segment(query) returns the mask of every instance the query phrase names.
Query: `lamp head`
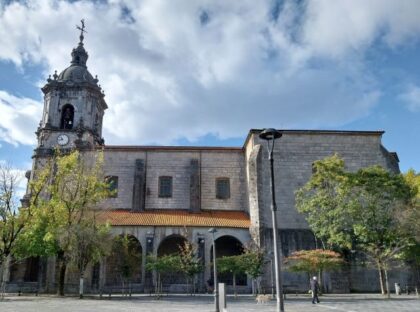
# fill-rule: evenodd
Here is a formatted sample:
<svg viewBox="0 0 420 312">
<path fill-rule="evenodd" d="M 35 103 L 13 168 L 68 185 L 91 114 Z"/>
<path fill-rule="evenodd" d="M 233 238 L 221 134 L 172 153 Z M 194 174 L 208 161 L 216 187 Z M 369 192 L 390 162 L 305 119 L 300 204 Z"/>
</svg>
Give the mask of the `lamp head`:
<svg viewBox="0 0 420 312">
<path fill-rule="evenodd" d="M 270 140 L 274 140 L 281 137 L 282 135 L 283 134 L 279 131 L 272 128 L 265 128 L 267 129 L 263 129 L 263 130 L 259 135 L 259 136 L 261 139 L 269 141 Z"/>
<path fill-rule="evenodd" d="M 210 233 L 214 233 L 213 234 L 217 232 L 216 228 L 211 228 L 207 231 Z"/>
</svg>

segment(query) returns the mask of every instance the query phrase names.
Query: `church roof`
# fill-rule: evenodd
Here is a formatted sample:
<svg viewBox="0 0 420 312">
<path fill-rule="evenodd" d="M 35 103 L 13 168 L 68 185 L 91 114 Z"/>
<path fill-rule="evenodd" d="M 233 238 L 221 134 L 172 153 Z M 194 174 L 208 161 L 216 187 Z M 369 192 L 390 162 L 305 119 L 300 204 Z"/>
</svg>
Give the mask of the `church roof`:
<svg viewBox="0 0 420 312">
<path fill-rule="evenodd" d="M 243 147 L 231 147 L 209 146 L 158 146 L 136 145 L 105 145 L 104 150 L 127 151 L 220 151 L 235 152 L 239 152 L 243 151 Z"/>
<path fill-rule="evenodd" d="M 184 210 L 154 210 L 138 212 L 133 212 L 130 210 L 117 209 L 119 210 L 105 210 L 99 214 L 99 218 L 104 221 L 108 221 L 112 226 L 172 226 L 207 227 L 250 228 L 250 219 L 247 213 L 240 211 L 210 211 L 192 212 Z"/>
<path fill-rule="evenodd" d="M 95 80 L 86 67 L 75 65 L 71 65 L 71 66 L 65 69 L 59 74 L 58 79 L 60 81 L 64 81 L 83 82 L 87 82 L 96 85 L 97 81 L 97 79 Z"/>
<path fill-rule="evenodd" d="M 300 129 L 290 130 L 276 129 L 283 134 L 296 135 L 329 135 L 352 136 L 382 136 L 386 131 L 380 130 L 366 131 L 344 130 L 312 130 Z M 250 129 L 244 143 L 243 147 L 245 148 L 253 135 L 259 135 L 264 129 Z"/>
</svg>

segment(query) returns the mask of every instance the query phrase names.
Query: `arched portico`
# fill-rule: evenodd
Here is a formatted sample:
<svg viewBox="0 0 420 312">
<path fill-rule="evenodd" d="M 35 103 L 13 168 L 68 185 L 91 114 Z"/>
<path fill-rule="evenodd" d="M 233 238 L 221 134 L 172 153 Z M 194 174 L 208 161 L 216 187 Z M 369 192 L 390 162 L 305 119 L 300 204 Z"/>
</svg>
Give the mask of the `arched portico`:
<svg viewBox="0 0 420 312">
<path fill-rule="evenodd" d="M 184 236 L 176 234 L 175 234 L 168 236 L 161 241 L 157 250 L 157 255 L 158 257 L 166 255 L 178 254 L 180 253 L 180 249 L 184 244 L 188 242 L 188 241 Z"/>
<path fill-rule="evenodd" d="M 216 258 L 226 257 L 239 255 L 243 253 L 244 247 L 240 240 L 235 237 L 231 235 L 223 235 L 218 237 L 215 241 L 216 247 Z M 226 285 L 233 285 L 233 275 L 230 273 L 222 273 L 218 272 L 218 282 L 222 283 L 226 283 Z M 241 274 L 236 277 L 236 284 L 239 286 L 247 286 L 247 278 L 246 274 Z M 210 249 L 210 262 L 213 263 L 213 244 Z M 213 278 L 213 267 L 211 267 L 210 285 L 212 284 Z"/>
<path fill-rule="evenodd" d="M 111 255 L 106 258 L 105 277 L 105 286 L 128 286 L 125 284 L 140 284 L 142 281 L 142 255 L 143 249 L 141 244 L 135 236 L 127 234 L 129 235 L 120 235 L 115 237 L 113 243 Z"/>
<path fill-rule="evenodd" d="M 181 253 L 181 249 L 188 241 L 183 235 L 174 234 L 167 237 L 161 241 L 157 250 L 157 256 L 159 257 L 171 255 L 178 255 Z M 163 273 L 161 277 L 163 284 L 167 286 L 177 284 L 186 284 L 186 277 L 182 272 L 178 271 L 177 272 Z"/>
</svg>

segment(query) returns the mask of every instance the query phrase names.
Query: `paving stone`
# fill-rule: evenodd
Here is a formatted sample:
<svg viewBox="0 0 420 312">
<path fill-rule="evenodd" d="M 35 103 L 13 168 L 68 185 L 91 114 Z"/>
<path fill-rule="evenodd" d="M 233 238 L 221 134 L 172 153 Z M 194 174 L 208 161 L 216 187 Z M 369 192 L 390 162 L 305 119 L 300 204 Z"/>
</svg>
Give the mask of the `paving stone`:
<svg viewBox="0 0 420 312">
<path fill-rule="evenodd" d="M 170 296 L 159 299 L 148 296 L 137 296 L 130 298 L 116 297 L 99 300 L 97 297 L 80 300 L 74 297 L 61 298 L 44 296 L 36 297 L 23 296 L 17 297 L 8 296 L 4 301 L 0 302 L 0 311 L 5 312 L 51 312 L 55 311 L 66 312 L 90 312 L 97 311 L 106 312 L 110 311 L 129 312 L 201 312 L 214 311 L 213 297 L 209 295 L 203 296 Z M 289 296 L 285 302 L 285 312 L 309 312 L 313 311 L 322 312 L 332 311 L 343 312 L 420 312 L 420 299 L 414 295 L 408 296 L 394 296 L 389 300 L 380 295 L 364 294 L 347 294 L 343 295 L 327 295 L 320 297 L 322 303 L 313 305 L 310 297 L 305 295 Z M 257 304 L 253 296 L 240 296 L 236 299 L 230 296 L 227 299 L 227 312 L 249 312 L 253 311 L 268 312 L 275 311 L 276 307 L 274 299 L 265 304 Z"/>
</svg>

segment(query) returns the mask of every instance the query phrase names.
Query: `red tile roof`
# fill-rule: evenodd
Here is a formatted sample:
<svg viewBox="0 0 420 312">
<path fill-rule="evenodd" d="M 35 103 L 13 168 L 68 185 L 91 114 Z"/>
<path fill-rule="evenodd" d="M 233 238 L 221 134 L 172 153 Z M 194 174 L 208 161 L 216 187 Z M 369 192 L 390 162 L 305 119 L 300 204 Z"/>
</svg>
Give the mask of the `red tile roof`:
<svg viewBox="0 0 420 312">
<path fill-rule="evenodd" d="M 250 228 L 250 220 L 248 214 L 242 211 L 202 211 L 197 213 L 181 210 L 151 210 L 140 212 L 133 212 L 129 210 L 117 209 L 119 210 L 105 210 L 99 214 L 99 219 L 106 220 L 113 226 L 183 226 L 206 227 L 217 227 L 240 228 Z"/>
</svg>

